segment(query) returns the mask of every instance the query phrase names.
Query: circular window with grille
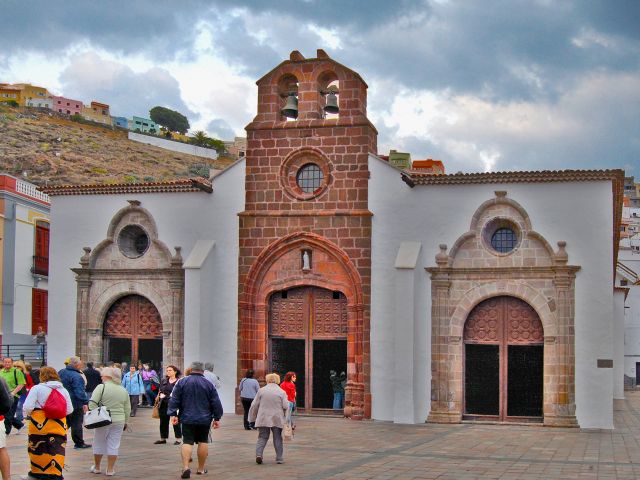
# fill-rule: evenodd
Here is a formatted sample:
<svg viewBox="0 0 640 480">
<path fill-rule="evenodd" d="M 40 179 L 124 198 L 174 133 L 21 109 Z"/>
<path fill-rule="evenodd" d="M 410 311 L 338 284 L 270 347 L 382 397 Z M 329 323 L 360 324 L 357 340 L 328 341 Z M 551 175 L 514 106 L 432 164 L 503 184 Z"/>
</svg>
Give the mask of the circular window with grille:
<svg viewBox="0 0 640 480">
<path fill-rule="evenodd" d="M 287 195 L 291 198 L 304 201 L 314 199 L 324 194 L 331 183 L 331 176 L 332 166 L 328 159 L 320 152 L 311 148 L 304 148 L 293 152 L 283 160 L 280 170 L 280 182 Z"/>
<path fill-rule="evenodd" d="M 144 229 L 138 225 L 128 225 L 123 228 L 118 236 L 118 246 L 123 255 L 129 258 L 137 258 L 142 256 L 148 250 L 150 243 L 149 237 Z"/>
<path fill-rule="evenodd" d="M 299 188 L 305 193 L 311 194 L 314 193 L 323 186 L 324 175 L 320 167 L 313 163 L 308 163 L 299 169 L 296 176 L 296 182 Z"/>
<path fill-rule="evenodd" d="M 512 220 L 501 218 L 494 218 L 485 225 L 482 236 L 485 244 L 490 250 L 497 254 L 506 255 L 514 251 L 519 245 L 521 236 L 519 227 Z"/>
</svg>

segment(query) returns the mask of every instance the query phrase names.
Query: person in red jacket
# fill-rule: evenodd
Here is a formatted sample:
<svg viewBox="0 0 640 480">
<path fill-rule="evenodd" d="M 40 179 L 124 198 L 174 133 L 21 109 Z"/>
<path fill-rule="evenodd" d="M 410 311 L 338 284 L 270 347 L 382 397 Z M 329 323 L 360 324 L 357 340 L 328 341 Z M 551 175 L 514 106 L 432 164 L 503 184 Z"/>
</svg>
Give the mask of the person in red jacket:
<svg viewBox="0 0 640 480">
<path fill-rule="evenodd" d="M 291 371 L 286 373 L 283 381 L 281 382 L 280 387 L 284 390 L 287 395 L 287 398 L 289 402 L 289 409 L 286 416 L 286 422 L 290 425 L 292 429 L 295 429 L 295 424 L 293 420 L 293 413 L 296 408 L 296 388 L 295 384 L 296 380 L 296 373 Z"/>
</svg>

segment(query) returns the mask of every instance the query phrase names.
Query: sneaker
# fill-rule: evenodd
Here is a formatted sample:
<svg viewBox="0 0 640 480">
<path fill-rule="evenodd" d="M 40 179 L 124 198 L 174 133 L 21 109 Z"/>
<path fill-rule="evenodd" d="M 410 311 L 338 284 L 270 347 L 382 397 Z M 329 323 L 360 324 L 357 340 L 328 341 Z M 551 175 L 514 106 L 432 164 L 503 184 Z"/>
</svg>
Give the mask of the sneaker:
<svg viewBox="0 0 640 480">
<path fill-rule="evenodd" d="M 162 440 L 158 440 L 153 443 L 157 445 L 160 444 L 167 444 L 166 439 L 160 439 Z"/>
<path fill-rule="evenodd" d="M 280 459 L 281 460 L 276 460 L 276 463 L 279 464 L 283 464 L 284 462 L 284 460 Z"/>
<path fill-rule="evenodd" d="M 182 442 L 179 440 L 175 440 L 177 441 L 174 441 L 173 445 L 181 445 Z"/>
<path fill-rule="evenodd" d="M 92 445 L 84 443 L 86 444 L 78 445 L 74 445 L 74 449 L 84 449 L 91 448 L 91 446 Z"/>
<path fill-rule="evenodd" d="M 262 464 L 263 462 L 263 460 L 261 456 L 256 456 L 256 463 L 258 464 Z"/>
<path fill-rule="evenodd" d="M 97 469 L 95 465 L 92 465 L 90 468 L 90 472 L 94 474 L 101 474 L 101 470 Z"/>
<path fill-rule="evenodd" d="M 191 469 L 187 469 L 182 472 L 181 477 L 182 479 L 186 479 L 190 478 L 191 471 L 189 470 Z"/>
</svg>

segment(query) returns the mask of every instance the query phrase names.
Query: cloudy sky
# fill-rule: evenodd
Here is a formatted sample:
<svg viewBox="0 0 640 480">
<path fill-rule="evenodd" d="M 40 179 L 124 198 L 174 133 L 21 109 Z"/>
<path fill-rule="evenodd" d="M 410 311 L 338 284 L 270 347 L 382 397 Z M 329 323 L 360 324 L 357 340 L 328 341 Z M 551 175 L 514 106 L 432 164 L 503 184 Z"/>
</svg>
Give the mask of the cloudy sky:
<svg viewBox="0 0 640 480">
<path fill-rule="evenodd" d="M 30 82 L 46 86 L 53 92 L 88 102 L 93 99 L 110 103 L 113 115 L 145 115 L 154 105 L 163 105 L 186 113 L 193 127 L 224 139 L 243 134 L 243 128 L 254 117 L 257 102 L 255 81 L 297 49 L 310 58 L 321 47 L 333 58 L 359 72 L 369 85 L 369 116 L 379 131 L 379 153 L 386 154 L 390 148 L 411 152 L 413 159 L 441 158 L 449 172 L 591 168 L 624 168 L 629 174 L 640 176 L 640 2 L 636 0 L 480 0 L 265 0 L 169 1 L 3 0 L 3 12 L 18 11 L 19 15 L 0 15 L 0 82 Z"/>
</svg>

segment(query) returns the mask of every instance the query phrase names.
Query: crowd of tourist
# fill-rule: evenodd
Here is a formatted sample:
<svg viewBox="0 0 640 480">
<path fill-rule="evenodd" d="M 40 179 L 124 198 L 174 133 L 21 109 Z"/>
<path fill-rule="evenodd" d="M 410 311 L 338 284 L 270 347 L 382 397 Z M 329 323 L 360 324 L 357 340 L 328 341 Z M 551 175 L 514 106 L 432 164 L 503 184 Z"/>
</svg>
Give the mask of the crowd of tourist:
<svg viewBox="0 0 640 480">
<path fill-rule="evenodd" d="M 46 479 L 63 479 L 68 431 L 76 450 L 92 449 L 93 461 L 88 470 L 95 474 L 103 473 L 102 459 L 106 456 L 105 476 L 114 476 L 123 432 L 129 428 L 131 417 L 135 417 L 138 407 L 145 406 L 154 408 L 153 417 L 159 419 L 160 439 L 153 444 L 166 444 L 169 437 L 169 424 L 173 426 L 174 445 L 181 445 L 182 478 L 190 478 L 193 446 L 197 444 L 197 474 L 207 474 L 206 462 L 212 429 L 218 429 L 223 410 L 217 391 L 222 386 L 210 363 L 193 362 L 183 375 L 175 365 L 166 366 L 162 379 L 149 364 L 130 365 L 114 363 L 95 367 L 90 363 L 85 366 L 80 358 L 73 356 L 65 360 L 65 367 L 58 371 L 47 365 L 34 370 L 28 363 L 5 357 L 0 375 L 0 410 L 5 412 L 0 421 L 4 421 L 5 428 L 0 430 L 0 473 L 3 480 L 10 480 L 10 461 L 6 448 L 6 438 L 14 429 L 20 434 L 27 428 L 30 470 L 25 478 Z M 294 429 L 293 417 L 296 395 L 294 372 L 288 372 L 280 387 L 280 377 L 275 373 L 266 375 L 266 385 L 262 388 L 249 369 L 237 387 L 244 410 L 244 429 L 257 431 L 256 462 L 262 465 L 263 451 L 271 434 L 278 464 L 283 462 L 283 430 Z M 84 441 L 83 426 L 94 431 L 92 446 Z M 99 418 L 108 410 L 108 421 L 95 422 L 87 418 Z"/>
</svg>

